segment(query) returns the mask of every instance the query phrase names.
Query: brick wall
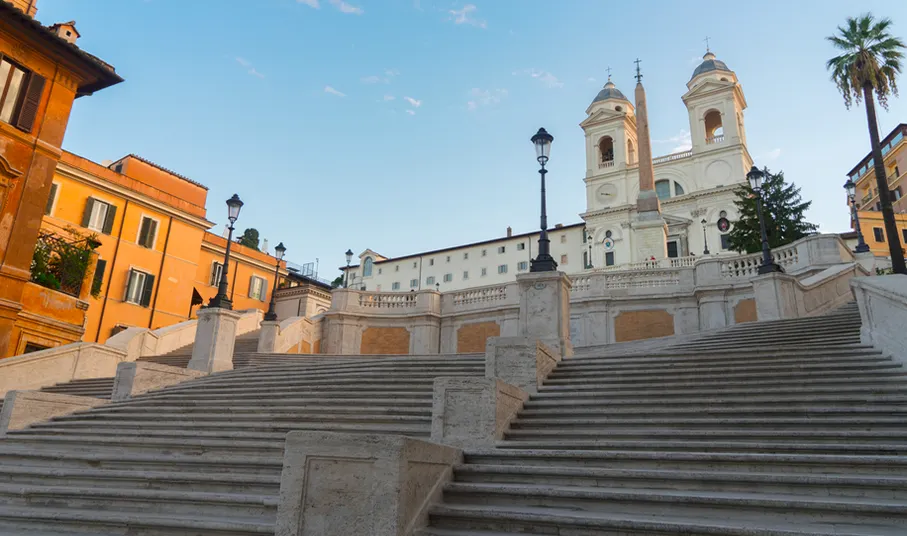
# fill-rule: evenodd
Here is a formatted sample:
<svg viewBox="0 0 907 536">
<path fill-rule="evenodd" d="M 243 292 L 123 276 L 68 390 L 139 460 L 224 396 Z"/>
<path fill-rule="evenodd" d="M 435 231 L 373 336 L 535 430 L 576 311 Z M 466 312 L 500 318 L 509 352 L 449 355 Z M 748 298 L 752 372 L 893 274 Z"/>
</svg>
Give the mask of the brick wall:
<svg viewBox="0 0 907 536">
<path fill-rule="evenodd" d="M 664 310 L 654 309 L 648 310 L 623 312 L 616 317 L 614 322 L 615 342 L 623 342 L 651 338 L 674 335 L 674 320 L 672 315 Z"/>
<path fill-rule="evenodd" d="M 459 353 L 473 353 L 484 352 L 487 338 L 500 336 L 500 325 L 493 321 L 464 324 L 457 331 L 457 342 L 456 351 Z"/>
<path fill-rule="evenodd" d="M 410 334 L 406 328 L 400 327 L 370 327 L 363 332 L 362 337 L 360 354 L 409 354 Z"/>
<path fill-rule="evenodd" d="M 734 311 L 735 323 L 737 324 L 757 321 L 757 313 L 755 299 L 751 297 L 750 299 L 742 300 L 735 306 Z"/>
</svg>

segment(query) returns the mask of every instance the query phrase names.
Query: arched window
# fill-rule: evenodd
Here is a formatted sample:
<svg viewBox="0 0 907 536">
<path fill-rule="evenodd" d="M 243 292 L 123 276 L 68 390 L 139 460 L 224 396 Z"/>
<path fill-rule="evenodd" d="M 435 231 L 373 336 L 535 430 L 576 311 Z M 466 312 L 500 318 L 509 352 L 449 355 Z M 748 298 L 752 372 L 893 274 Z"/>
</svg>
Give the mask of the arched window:
<svg viewBox="0 0 907 536">
<path fill-rule="evenodd" d="M 655 182 L 655 190 L 658 198 L 661 200 L 669 199 L 672 195 L 671 190 L 671 181 L 667 180 L 660 180 Z"/>
<path fill-rule="evenodd" d="M 363 277 L 368 277 L 372 275 L 373 267 L 373 259 L 370 257 L 366 257 L 363 263 Z"/>
<path fill-rule="evenodd" d="M 605 136 L 600 140 L 598 145 L 601 159 L 600 163 L 601 167 L 611 167 L 614 163 L 614 152 L 613 141 L 611 137 Z"/>
<path fill-rule="evenodd" d="M 682 187 L 680 183 L 676 182 L 674 182 L 674 193 L 676 196 L 680 196 L 685 194 L 684 188 Z"/>
<path fill-rule="evenodd" d="M 704 115 L 706 142 L 708 144 L 718 143 L 724 140 L 721 113 L 716 110 L 711 110 Z"/>
<path fill-rule="evenodd" d="M 636 153 L 634 145 L 632 141 L 628 139 L 627 144 L 627 155 L 628 161 L 627 163 L 631 165 L 636 163 Z"/>
<path fill-rule="evenodd" d="M 607 238 L 611 238 L 613 235 L 612 231 L 611 230 L 607 230 L 605 234 L 606 239 Z"/>
</svg>

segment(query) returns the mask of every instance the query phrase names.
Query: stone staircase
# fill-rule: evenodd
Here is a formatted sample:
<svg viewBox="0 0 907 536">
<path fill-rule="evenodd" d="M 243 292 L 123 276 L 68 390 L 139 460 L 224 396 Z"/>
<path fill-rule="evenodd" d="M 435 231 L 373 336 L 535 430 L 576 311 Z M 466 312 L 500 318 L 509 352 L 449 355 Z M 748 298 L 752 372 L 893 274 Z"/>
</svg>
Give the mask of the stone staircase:
<svg viewBox="0 0 907 536">
<path fill-rule="evenodd" d="M 822 317 L 741 325 L 642 355 L 599 357 L 587 354 L 563 361 L 528 402 L 496 449 L 469 451 L 444 491 L 443 502 L 431 509 L 429 526 L 419 536 L 502 536 L 506 534 L 811 536 L 824 535 L 894 536 L 907 534 L 907 372 L 889 358 L 859 342 L 859 315 L 852 305 Z"/>
<path fill-rule="evenodd" d="M 484 375 L 483 355 L 443 356 L 398 356 L 355 358 L 256 355 L 248 361 L 273 363 L 216 374 L 154 392 L 52 420 L 9 435 L 0 442 L 0 535 L 229 535 L 274 534 L 285 435 L 292 430 L 325 430 L 409 435 L 426 438 L 430 436 L 433 377 Z"/>
</svg>

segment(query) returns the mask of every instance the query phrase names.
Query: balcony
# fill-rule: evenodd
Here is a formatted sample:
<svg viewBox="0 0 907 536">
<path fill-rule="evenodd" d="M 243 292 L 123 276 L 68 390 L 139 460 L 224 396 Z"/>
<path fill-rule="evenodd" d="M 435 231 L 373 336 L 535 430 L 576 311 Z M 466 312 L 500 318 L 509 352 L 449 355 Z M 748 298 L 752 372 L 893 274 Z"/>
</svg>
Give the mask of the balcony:
<svg viewBox="0 0 907 536">
<path fill-rule="evenodd" d="M 614 167 L 615 163 L 616 162 L 612 159 L 613 160 L 600 161 L 599 164 L 599 169 L 610 168 Z"/>
<path fill-rule="evenodd" d="M 674 161 L 691 157 L 693 153 L 692 149 L 688 149 L 690 150 L 675 153 L 664 156 L 658 157 L 653 159 L 653 164 L 659 164 Z"/>
<path fill-rule="evenodd" d="M 706 141 L 707 145 L 711 145 L 721 143 L 724 141 L 725 137 L 722 133 L 721 135 L 718 135 L 706 138 Z"/>
</svg>

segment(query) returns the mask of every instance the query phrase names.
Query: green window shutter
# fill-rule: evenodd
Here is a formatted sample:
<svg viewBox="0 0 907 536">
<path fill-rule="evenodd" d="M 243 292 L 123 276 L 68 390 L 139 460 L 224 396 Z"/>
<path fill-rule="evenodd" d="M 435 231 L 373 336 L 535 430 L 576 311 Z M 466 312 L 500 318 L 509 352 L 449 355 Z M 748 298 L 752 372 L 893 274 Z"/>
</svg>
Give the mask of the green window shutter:
<svg viewBox="0 0 907 536">
<path fill-rule="evenodd" d="M 106 260 L 98 259 L 97 264 L 93 279 L 92 286 L 91 294 L 98 294 L 101 290 L 103 279 L 105 273 L 107 261 Z"/>
<path fill-rule="evenodd" d="M 54 202 L 57 192 L 58 186 L 56 183 L 52 183 L 45 209 L 45 215 L 50 215 L 53 207 Z"/>
<path fill-rule="evenodd" d="M 154 220 L 149 220 L 150 224 L 149 226 L 149 230 L 147 239 L 149 248 L 154 248 L 154 242 L 156 235 L 158 222 Z"/>
<path fill-rule="evenodd" d="M 85 209 L 82 220 L 82 227 L 87 228 L 89 224 L 94 205 L 96 201 L 92 198 L 88 198 L 86 202 Z"/>
<path fill-rule="evenodd" d="M 136 276 L 136 271 L 133 269 L 129 269 L 125 288 L 123 301 L 128 301 L 129 295 L 129 291 L 132 285 L 133 281 Z"/>
<path fill-rule="evenodd" d="M 104 224 L 102 229 L 102 233 L 110 235 L 112 231 L 114 221 L 116 213 L 116 206 L 112 205 L 108 205 L 108 208 Z"/>
<path fill-rule="evenodd" d="M 28 84 L 24 93 L 16 122 L 16 127 L 26 132 L 31 132 L 33 128 L 42 97 L 45 84 L 45 79 L 39 75 L 31 73 L 28 80 Z"/>
<path fill-rule="evenodd" d="M 138 241 L 139 245 L 147 247 L 149 224 L 150 220 L 146 218 L 143 218 L 141 224 Z"/>
<path fill-rule="evenodd" d="M 219 284 L 218 271 L 218 267 L 222 265 L 216 262 L 212 264 L 212 268 L 210 280 L 210 284 L 213 286 L 217 286 Z"/>
<path fill-rule="evenodd" d="M 144 287 L 142 291 L 141 301 L 141 305 L 146 307 L 150 305 L 153 292 L 155 277 L 149 273 L 145 275 Z"/>
</svg>

